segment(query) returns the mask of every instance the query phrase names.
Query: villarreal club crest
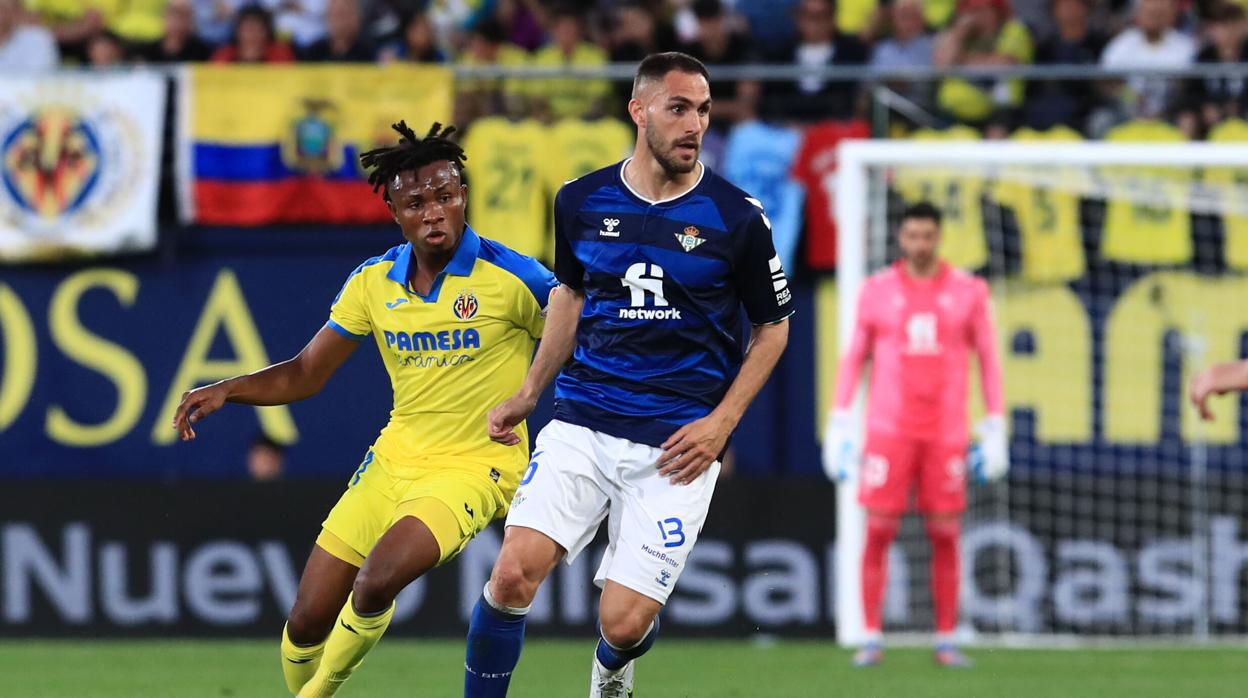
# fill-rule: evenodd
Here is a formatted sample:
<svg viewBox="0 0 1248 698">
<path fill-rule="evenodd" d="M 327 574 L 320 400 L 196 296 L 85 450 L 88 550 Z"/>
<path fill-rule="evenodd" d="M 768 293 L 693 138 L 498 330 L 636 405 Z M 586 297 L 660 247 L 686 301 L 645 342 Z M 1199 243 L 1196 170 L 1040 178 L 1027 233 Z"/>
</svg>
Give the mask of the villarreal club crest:
<svg viewBox="0 0 1248 698">
<path fill-rule="evenodd" d="M 45 219 L 55 218 L 76 211 L 90 195 L 98 183 L 101 164 L 99 138 L 90 124 L 68 109 L 48 108 L 33 113 L 2 137 L 0 144 L 1 179 L 10 197 L 23 211 Z"/>
<path fill-rule="evenodd" d="M 456 317 L 461 320 L 469 320 L 476 316 L 479 309 L 479 303 L 477 298 L 473 292 L 469 290 L 465 290 L 460 293 L 454 302 L 453 307 L 453 311 Z"/>
</svg>

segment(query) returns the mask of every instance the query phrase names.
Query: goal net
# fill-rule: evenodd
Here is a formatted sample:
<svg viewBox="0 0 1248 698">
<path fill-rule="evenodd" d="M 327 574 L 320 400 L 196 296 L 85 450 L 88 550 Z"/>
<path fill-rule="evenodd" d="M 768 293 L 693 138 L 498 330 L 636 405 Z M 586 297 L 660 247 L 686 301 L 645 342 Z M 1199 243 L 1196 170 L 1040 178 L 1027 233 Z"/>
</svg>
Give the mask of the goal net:
<svg viewBox="0 0 1248 698">
<path fill-rule="evenodd" d="M 1204 365 L 1248 356 L 1248 146 L 1233 143 L 1079 142 L 1060 134 L 1033 134 L 1029 141 L 971 142 L 953 134 L 912 141 L 858 141 L 841 145 L 838 171 L 827 184 L 835 187 L 838 228 L 837 326 L 840 349 L 848 345 L 857 295 L 864 279 L 896 258 L 895 231 L 905 205 L 927 199 L 942 209 L 942 257 L 989 280 L 1004 372 L 1012 469 L 1003 483 L 971 486 L 963 529 L 960 632 L 968 642 L 984 637 L 1028 642 L 1089 637 L 1189 639 L 1248 634 L 1248 478 L 1240 397 L 1215 401 L 1216 421 L 1202 422 L 1185 397 L 1188 377 Z M 884 611 L 885 634 L 931 632 L 928 548 L 921 521 L 911 515 L 892 550 Z M 837 638 L 850 646 L 863 639 L 860 580 L 865 514 L 856 502 L 856 482 L 838 488 Z M 972 369 L 972 424 L 982 413 L 977 371 Z"/>
</svg>

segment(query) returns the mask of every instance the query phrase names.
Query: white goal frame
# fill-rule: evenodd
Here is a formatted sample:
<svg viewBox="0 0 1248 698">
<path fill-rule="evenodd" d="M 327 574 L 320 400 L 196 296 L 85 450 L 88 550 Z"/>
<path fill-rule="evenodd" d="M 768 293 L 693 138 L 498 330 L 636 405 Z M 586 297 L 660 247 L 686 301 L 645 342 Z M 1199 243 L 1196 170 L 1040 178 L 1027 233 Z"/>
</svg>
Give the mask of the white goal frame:
<svg viewBox="0 0 1248 698">
<path fill-rule="evenodd" d="M 1027 143 L 995 141 L 941 141 L 849 140 L 838 145 L 838 169 L 824 181 L 826 189 L 835 192 L 832 205 L 837 227 L 838 350 L 843 353 L 848 348 L 854 325 L 858 291 L 866 278 L 869 251 L 867 235 L 871 206 L 870 171 L 872 167 L 907 165 L 949 169 L 1000 166 L 1093 166 L 1248 167 L 1248 145 L 1197 142 L 1164 144 L 1107 142 Z M 858 646 L 866 639 L 861 602 L 860 562 L 865 540 L 865 514 L 857 502 L 857 480 L 838 486 L 835 597 L 837 640 L 843 646 Z M 854 406 L 855 419 L 861 421 L 861 399 Z"/>
</svg>

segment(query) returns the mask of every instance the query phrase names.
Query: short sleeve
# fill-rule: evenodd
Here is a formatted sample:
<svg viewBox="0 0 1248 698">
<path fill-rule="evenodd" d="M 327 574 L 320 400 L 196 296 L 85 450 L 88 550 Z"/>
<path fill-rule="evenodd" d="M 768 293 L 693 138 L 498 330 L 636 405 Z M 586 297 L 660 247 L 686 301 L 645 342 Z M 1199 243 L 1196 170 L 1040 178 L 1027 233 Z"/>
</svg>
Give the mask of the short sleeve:
<svg viewBox="0 0 1248 698">
<path fill-rule="evenodd" d="M 372 328 L 367 309 L 364 275 L 360 273 L 362 266 L 350 275 L 331 305 L 327 326 L 345 338 L 354 341 L 360 341 L 368 337 Z"/>
<path fill-rule="evenodd" d="M 781 261 L 774 248 L 770 223 L 759 204 L 752 200 L 758 211 L 751 214 L 741 229 L 742 241 L 734 268 L 734 284 L 752 324 L 759 325 L 777 322 L 786 318 L 793 313 L 792 294 Z"/>
<path fill-rule="evenodd" d="M 565 190 L 561 189 L 556 197 L 554 209 L 555 263 L 555 270 L 554 275 L 560 283 L 578 291 L 583 289 L 585 270 L 579 259 L 577 259 L 572 249 L 569 237 L 571 233 L 569 222 L 573 219 L 572 212 L 567 210 Z"/>
<path fill-rule="evenodd" d="M 538 261 L 525 256 L 524 263 L 516 272 L 524 286 L 518 290 L 518 299 L 515 305 L 516 311 L 515 323 L 524 329 L 535 339 L 540 339 L 543 332 L 547 306 L 553 290 L 557 287 L 558 283 L 552 273 Z"/>
</svg>

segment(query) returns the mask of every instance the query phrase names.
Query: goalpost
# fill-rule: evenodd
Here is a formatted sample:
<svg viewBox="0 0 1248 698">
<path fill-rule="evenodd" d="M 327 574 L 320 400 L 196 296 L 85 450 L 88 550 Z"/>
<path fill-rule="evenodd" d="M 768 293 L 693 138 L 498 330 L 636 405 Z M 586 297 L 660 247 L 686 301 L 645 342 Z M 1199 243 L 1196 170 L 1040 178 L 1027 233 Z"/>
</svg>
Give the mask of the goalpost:
<svg viewBox="0 0 1248 698">
<path fill-rule="evenodd" d="M 962 637 L 1018 638 L 1024 643 L 1097 637 L 1195 640 L 1248 634 L 1248 477 L 1239 398 L 1216 403 L 1217 421 L 1202 423 L 1186 401 L 1186 383 L 1194 369 L 1248 354 L 1248 143 L 849 141 L 839 147 L 837 171 L 824 183 L 834 193 L 838 238 L 837 319 L 839 350 L 850 342 L 858 290 L 867 276 L 895 258 L 894 232 L 905 204 L 928 198 L 945 212 L 943 249 L 991 282 L 1004 371 L 1012 467 L 1004 483 L 972 486 L 963 531 Z M 859 576 L 866 524 L 854 481 L 837 488 L 836 612 L 839 643 L 859 645 L 864 637 Z M 909 520 L 890 555 L 884 633 L 931 630 L 923 530 Z M 972 404 L 980 403 L 977 377 L 972 377 Z"/>
</svg>

